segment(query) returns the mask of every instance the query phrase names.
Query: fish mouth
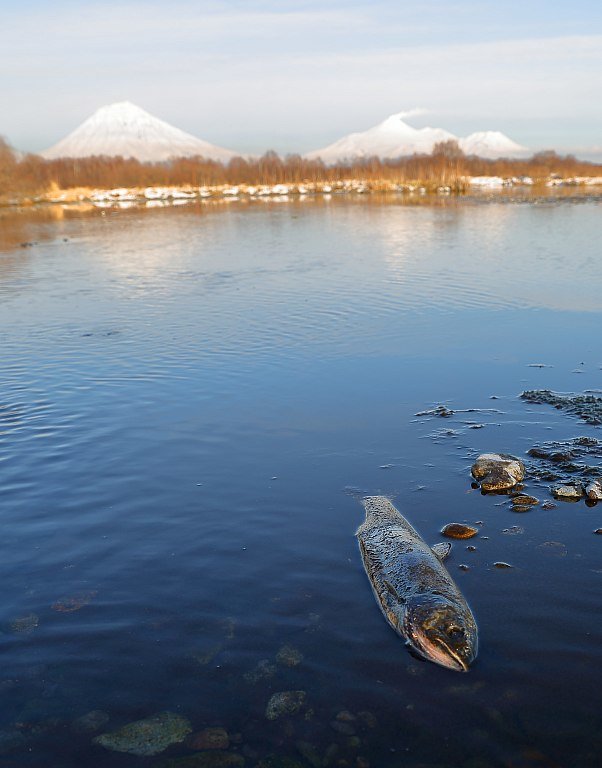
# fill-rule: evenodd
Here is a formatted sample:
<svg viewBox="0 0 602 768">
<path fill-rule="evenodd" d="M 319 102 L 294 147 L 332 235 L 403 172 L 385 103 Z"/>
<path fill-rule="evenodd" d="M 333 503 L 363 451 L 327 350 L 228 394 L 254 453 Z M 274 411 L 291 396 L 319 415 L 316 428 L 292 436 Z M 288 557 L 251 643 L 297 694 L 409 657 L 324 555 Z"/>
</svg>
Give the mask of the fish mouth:
<svg viewBox="0 0 602 768">
<path fill-rule="evenodd" d="M 454 649 L 447 645 L 444 641 L 439 639 L 437 642 L 443 649 L 448 658 L 448 662 L 453 660 L 453 664 L 446 664 L 444 665 L 457 671 L 468 672 L 469 670 L 469 666 L 465 659 L 457 653 Z"/>
</svg>

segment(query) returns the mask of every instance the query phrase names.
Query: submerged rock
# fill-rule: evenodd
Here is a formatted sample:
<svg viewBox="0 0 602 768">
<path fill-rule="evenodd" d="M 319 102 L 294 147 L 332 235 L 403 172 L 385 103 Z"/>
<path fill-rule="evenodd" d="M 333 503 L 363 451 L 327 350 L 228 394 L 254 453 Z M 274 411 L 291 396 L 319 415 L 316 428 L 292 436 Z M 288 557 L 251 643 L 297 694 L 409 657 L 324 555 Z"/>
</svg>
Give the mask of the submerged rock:
<svg viewBox="0 0 602 768">
<path fill-rule="evenodd" d="M 274 693 L 271 697 L 266 707 L 265 717 L 269 720 L 274 720 L 285 715 L 292 715 L 298 713 L 305 703 L 306 697 L 306 692 L 301 690 L 295 691 L 287 691 Z"/>
<path fill-rule="evenodd" d="M 58 612 L 74 612 L 89 604 L 97 595 L 97 591 L 92 591 L 84 592 L 62 598 L 51 605 L 52 609 Z"/>
<path fill-rule="evenodd" d="M 535 497 L 524 494 L 518 494 L 520 495 L 513 496 L 511 502 L 512 506 L 534 506 L 539 504 L 539 500 Z"/>
<path fill-rule="evenodd" d="M 531 391 L 525 391 L 519 396 L 523 399 L 531 403 L 538 404 L 547 404 L 577 416 L 590 424 L 597 425 L 602 424 L 602 397 L 597 397 L 591 394 L 587 394 L 572 396 L 559 395 L 549 390 L 535 390 Z"/>
<path fill-rule="evenodd" d="M 597 501 L 602 500 L 602 479 L 599 479 L 592 482 L 587 486 L 585 490 L 588 498 Z"/>
<path fill-rule="evenodd" d="M 100 710 L 93 710 L 74 720 L 71 726 L 73 730 L 80 733 L 90 733 L 98 730 L 107 724 L 110 718 L 108 714 Z"/>
<path fill-rule="evenodd" d="M 172 744 L 182 742 L 192 732 L 192 728 L 188 720 L 182 716 L 171 712 L 163 712 L 149 718 L 133 722 L 116 731 L 103 734 L 93 739 L 93 743 L 110 750 L 141 756 L 148 756 L 159 754 Z"/>
<path fill-rule="evenodd" d="M 561 500 L 580 500 L 585 494 L 582 484 L 575 484 L 573 485 L 562 485 L 553 487 L 551 491 L 554 497 Z"/>
<path fill-rule="evenodd" d="M 295 745 L 300 754 L 307 763 L 314 768 L 323 768 L 324 764 L 319 752 L 314 745 L 308 742 L 300 740 L 295 743 Z"/>
<path fill-rule="evenodd" d="M 283 645 L 276 655 L 276 659 L 277 663 L 283 666 L 292 667 L 297 666 L 303 661 L 303 654 L 291 645 Z"/>
<path fill-rule="evenodd" d="M 257 663 L 257 665 L 243 676 L 245 681 L 251 684 L 255 684 L 260 681 L 268 679 L 274 676 L 277 670 L 276 665 L 271 662 L 267 659 L 263 659 Z"/>
<path fill-rule="evenodd" d="M 522 462 L 517 458 L 507 454 L 487 453 L 479 456 L 471 469 L 472 476 L 480 482 L 483 491 L 499 491 L 508 490 L 514 487 L 525 478 L 525 468 Z"/>
<path fill-rule="evenodd" d="M 282 755 L 269 755 L 258 763 L 256 768 L 304 768 L 306 767 L 296 760 L 290 757 Z"/>
<path fill-rule="evenodd" d="M 442 528 L 441 534 L 449 538 L 460 539 L 466 539 L 471 538 L 477 535 L 478 529 L 472 526 L 460 523 L 449 523 Z"/>
<path fill-rule="evenodd" d="M 203 730 L 192 735 L 187 742 L 191 749 L 198 750 L 224 750 L 228 749 L 230 741 L 228 733 L 223 727 L 210 727 Z"/>
<path fill-rule="evenodd" d="M 12 620 L 10 625 L 13 632 L 25 634 L 30 634 L 39 626 L 39 619 L 38 615 L 34 613 L 31 613 L 24 616 Z"/>
<path fill-rule="evenodd" d="M 501 561 L 498 561 L 493 563 L 494 567 L 500 569 L 509 569 L 513 568 L 513 566 L 505 562 Z"/>
<path fill-rule="evenodd" d="M 238 753 L 217 751 L 205 752 L 193 755 L 166 760 L 160 763 L 158 768 L 242 768 L 245 763 L 245 758 Z"/>
</svg>

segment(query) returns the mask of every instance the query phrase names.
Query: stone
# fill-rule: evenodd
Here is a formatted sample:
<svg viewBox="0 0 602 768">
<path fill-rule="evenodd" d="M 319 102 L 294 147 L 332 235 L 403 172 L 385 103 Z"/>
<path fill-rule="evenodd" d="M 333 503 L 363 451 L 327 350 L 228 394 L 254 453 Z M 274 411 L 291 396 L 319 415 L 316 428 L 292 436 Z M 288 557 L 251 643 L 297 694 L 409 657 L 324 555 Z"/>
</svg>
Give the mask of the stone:
<svg viewBox="0 0 602 768">
<path fill-rule="evenodd" d="M 306 697 L 306 692 L 301 690 L 291 691 L 277 692 L 272 695 L 267 704 L 265 715 L 268 720 L 275 720 L 284 715 L 292 715 L 298 713 L 305 703 Z"/>
<path fill-rule="evenodd" d="M 528 402 L 536 404 L 547 404 L 570 413 L 579 417 L 589 424 L 596 425 L 602 424 L 602 397 L 598 397 L 588 394 L 573 396 L 567 396 L 559 395 L 549 390 L 535 390 L 531 391 L 524 391 L 520 397 Z"/>
<path fill-rule="evenodd" d="M 595 530 L 594 533 L 598 535 L 602 535 L 602 528 L 599 528 Z"/>
<path fill-rule="evenodd" d="M 73 730 L 80 733 L 90 733 L 101 729 L 110 719 L 108 714 L 99 710 L 92 710 L 73 721 L 72 726 Z"/>
<path fill-rule="evenodd" d="M 535 497 L 524 494 L 519 494 L 512 497 L 511 502 L 513 506 L 534 506 L 539 504 L 539 500 Z"/>
<path fill-rule="evenodd" d="M 24 616 L 14 619 L 10 624 L 12 631 L 17 633 L 30 634 L 39 626 L 39 619 L 38 615 L 34 613 L 31 613 Z"/>
<path fill-rule="evenodd" d="M 588 484 L 585 490 L 586 494 L 589 499 L 598 501 L 602 499 L 602 479 L 597 479 Z"/>
<path fill-rule="evenodd" d="M 563 543 L 555 541 L 547 541 L 537 546 L 539 550 L 540 548 L 544 553 L 553 555 L 563 557 L 567 555 L 567 548 Z"/>
<path fill-rule="evenodd" d="M 487 453 L 479 456 L 471 469 L 472 476 L 480 482 L 483 491 L 499 491 L 508 490 L 514 487 L 525 478 L 525 469 L 523 463 L 517 458 L 507 454 Z"/>
<path fill-rule="evenodd" d="M 460 523 L 449 523 L 442 528 L 441 534 L 449 538 L 460 539 L 466 539 L 471 538 L 477 535 L 478 529 L 472 526 Z"/>
<path fill-rule="evenodd" d="M 580 500 L 585 494 L 582 484 L 573 484 L 571 485 L 561 485 L 552 487 L 551 491 L 555 498 L 562 500 Z"/>
<path fill-rule="evenodd" d="M 550 501 L 547 501 L 542 504 L 542 509 L 544 510 L 548 510 L 553 509 L 557 507 L 557 505 Z"/>
<path fill-rule="evenodd" d="M 267 659 L 263 659 L 251 670 L 244 674 L 245 681 L 252 684 L 255 684 L 260 681 L 273 677 L 277 670 L 276 666 Z"/>
<path fill-rule="evenodd" d="M 346 710 L 342 710 L 337 714 L 335 719 L 342 722 L 355 722 L 357 718 L 350 711 Z"/>
<path fill-rule="evenodd" d="M 509 569 L 513 568 L 513 566 L 505 562 L 501 561 L 498 561 L 493 564 L 495 568 L 502 569 Z"/>
<path fill-rule="evenodd" d="M 297 666 L 303 661 L 303 655 L 295 647 L 288 645 L 283 645 L 276 655 L 276 662 L 282 666 L 291 667 Z"/>
<path fill-rule="evenodd" d="M 190 748 L 196 750 L 227 750 L 230 743 L 228 732 L 223 727 L 209 727 L 191 735 L 187 742 Z"/>
<path fill-rule="evenodd" d="M 355 729 L 351 723 L 335 720 L 330 723 L 331 728 L 337 732 L 344 735 L 350 736 L 355 735 Z"/>
<path fill-rule="evenodd" d="M 180 715 L 170 712 L 163 712 L 151 717 L 130 723 L 113 732 L 105 733 L 93 739 L 93 743 L 112 751 L 122 752 L 140 756 L 151 756 L 160 753 L 173 744 L 183 742 L 192 731 L 192 727 L 187 719 Z"/>
<path fill-rule="evenodd" d="M 73 612 L 79 610 L 90 603 L 97 596 L 97 591 L 88 591 L 62 598 L 51 605 L 52 609 L 58 612 Z"/>
<path fill-rule="evenodd" d="M 156 768 L 242 768 L 245 764 L 245 758 L 238 753 L 218 751 L 210 751 L 193 755 L 165 760 L 160 763 Z"/>
</svg>

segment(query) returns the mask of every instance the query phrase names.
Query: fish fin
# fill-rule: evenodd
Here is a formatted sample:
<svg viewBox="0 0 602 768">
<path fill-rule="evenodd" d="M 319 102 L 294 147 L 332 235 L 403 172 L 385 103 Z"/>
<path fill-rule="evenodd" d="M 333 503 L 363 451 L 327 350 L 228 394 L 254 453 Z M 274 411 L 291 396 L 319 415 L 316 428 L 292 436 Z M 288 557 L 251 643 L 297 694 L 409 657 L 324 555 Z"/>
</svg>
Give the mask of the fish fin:
<svg viewBox="0 0 602 768">
<path fill-rule="evenodd" d="M 448 557 L 450 553 L 452 548 L 452 544 L 448 542 L 443 542 L 435 544 L 431 548 L 431 549 L 438 559 L 442 562 Z"/>
</svg>

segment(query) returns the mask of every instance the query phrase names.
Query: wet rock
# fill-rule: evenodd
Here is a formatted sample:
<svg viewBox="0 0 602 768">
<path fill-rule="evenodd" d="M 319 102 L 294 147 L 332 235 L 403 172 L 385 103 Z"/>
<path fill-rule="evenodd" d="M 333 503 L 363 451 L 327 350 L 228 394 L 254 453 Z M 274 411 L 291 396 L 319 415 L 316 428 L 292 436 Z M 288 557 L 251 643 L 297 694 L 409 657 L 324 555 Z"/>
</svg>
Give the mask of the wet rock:
<svg viewBox="0 0 602 768">
<path fill-rule="evenodd" d="M 265 680 L 273 677 L 277 670 L 276 666 L 267 659 L 263 659 L 251 670 L 244 674 L 244 680 L 249 683 L 254 684 L 262 680 Z"/>
<path fill-rule="evenodd" d="M 523 534 L 525 529 L 519 526 L 512 526 L 504 529 L 503 528 L 502 533 L 506 535 L 516 535 Z"/>
<path fill-rule="evenodd" d="M 466 539 L 471 538 L 477 535 L 478 529 L 472 526 L 460 523 L 449 523 L 441 530 L 441 534 L 449 538 L 460 539 Z"/>
<path fill-rule="evenodd" d="M 588 484 L 585 490 L 588 498 L 597 501 L 602 500 L 602 479 L 598 479 Z"/>
<path fill-rule="evenodd" d="M 245 764 L 245 758 L 241 755 L 237 753 L 217 751 L 201 753 L 194 755 L 171 759 L 160 762 L 157 768 L 242 768 Z"/>
<path fill-rule="evenodd" d="M 524 494 L 519 494 L 512 497 L 511 504 L 514 506 L 534 506 L 539 504 L 539 500 L 535 497 Z"/>
<path fill-rule="evenodd" d="M 292 715 L 298 713 L 305 703 L 306 695 L 305 691 L 298 690 L 296 691 L 287 691 L 274 693 L 271 697 L 266 707 L 265 717 L 269 720 L 274 720 L 285 715 Z"/>
<path fill-rule="evenodd" d="M 269 755 L 263 759 L 258 763 L 256 768 L 306 768 L 296 760 L 290 757 L 281 755 Z"/>
<path fill-rule="evenodd" d="M 295 647 L 288 645 L 283 645 L 276 655 L 276 659 L 277 663 L 283 666 L 290 667 L 298 666 L 303 661 L 303 655 Z"/>
<path fill-rule="evenodd" d="M 550 501 L 547 501 L 542 504 L 542 509 L 544 510 L 548 510 L 556 508 L 557 506 L 556 504 Z"/>
<path fill-rule="evenodd" d="M 509 569 L 513 568 L 513 566 L 505 562 L 501 561 L 498 561 L 493 563 L 493 567 L 500 569 Z"/>
<path fill-rule="evenodd" d="M 602 398 L 589 394 L 570 396 L 559 395 L 549 390 L 534 390 L 523 392 L 520 397 L 528 402 L 536 404 L 546 404 L 565 411 L 579 417 L 589 424 L 597 425 L 602 423 Z"/>
<path fill-rule="evenodd" d="M 223 644 L 215 644 L 208 648 L 204 651 L 198 652 L 191 654 L 192 658 L 201 666 L 205 666 L 212 662 L 216 657 L 223 649 Z"/>
<path fill-rule="evenodd" d="M 322 768 L 324 764 L 322 759 L 316 747 L 307 741 L 297 741 L 295 745 L 300 754 L 307 763 L 314 768 Z"/>
<path fill-rule="evenodd" d="M 73 730 L 80 733 L 90 733 L 99 730 L 106 725 L 110 718 L 108 714 L 100 710 L 93 710 L 74 720 L 71 726 Z"/>
<path fill-rule="evenodd" d="M 582 484 L 573 484 L 571 485 L 561 485 L 550 488 L 555 499 L 572 501 L 581 499 L 585 494 Z"/>
<path fill-rule="evenodd" d="M 97 596 L 97 591 L 88 591 L 62 598 L 51 605 L 52 609 L 58 612 L 74 612 L 79 610 L 90 603 Z"/>
<path fill-rule="evenodd" d="M 38 615 L 34 613 L 31 613 L 15 619 L 11 621 L 10 626 L 13 632 L 24 634 L 30 634 L 39 626 L 39 619 Z"/>
<path fill-rule="evenodd" d="M 469 570 L 469 566 L 465 564 L 460 564 L 459 566 L 458 564 L 458 569 L 462 571 L 467 571 Z"/>
<path fill-rule="evenodd" d="M 519 459 L 507 454 L 488 453 L 479 456 L 471 469 L 471 473 L 476 480 L 480 481 L 482 490 L 487 491 L 499 491 L 508 490 L 514 487 L 525 478 L 525 469 L 523 464 Z"/>
<path fill-rule="evenodd" d="M 602 528 L 599 528 L 595 530 L 594 533 L 598 535 L 602 535 Z"/>
<path fill-rule="evenodd" d="M 355 735 L 355 729 L 351 723 L 347 722 L 343 722 L 335 720 L 330 723 L 331 728 L 337 732 L 344 735 L 351 736 Z"/>
<path fill-rule="evenodd" d="M 228 732 L 223 727 L 206 728 L 190 736 L 188 743 L 191 749 L 198 750 L 227 750 L 230 743 Z"/>
<path fill-rule="evenodd" d="M 563 557 L 567 555 L 567 548 L 563 543 L 554 541 L 548 541 L 538 545 L 538 549 L 541 549 L 544 553 Z"/>
<path fill-rule="evenodd" d="M 419 416 L 436 416 L 440 417 L 447 418 L 451 417 L 455 412 L 443 405 L 438 405 L 433 409 L 419 412 L 414 415 Z"/>
<path fill-rule="evenodd" d="M 476 551 L 477 548 L 473 545 L 468 545 L 466 548 L 467 551 L 472 552 Z"/>
<path fill-rule="evenodd" d="M 362 724 L 368 728 L 373 729 L 377 726 L 377 719 L 375 715 L 369 711 L 364 711 L 357 712 L 357 718 Z"/>
<path fill-rule="evenodd" d="M 116 731 L 103 734 L 93 739 L 93 743 L 112 751 L 122 752 L 140 756 L 148 756 L 158 754 L 173 744 L 182 742 L 192 731 L 189 721 L 180 715 L 169 712 L 163 712 L 149 718 L 133 722 Z"/>
</svg>

